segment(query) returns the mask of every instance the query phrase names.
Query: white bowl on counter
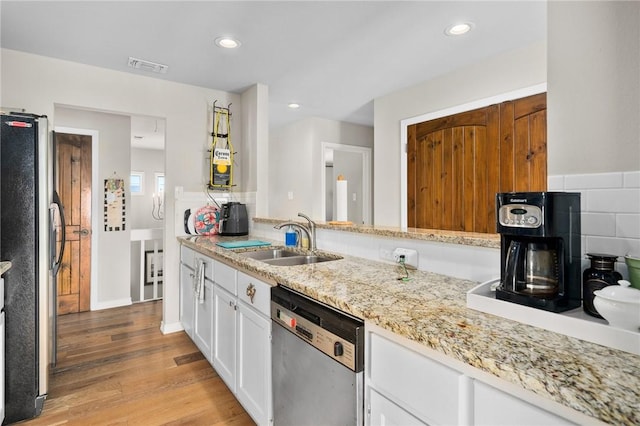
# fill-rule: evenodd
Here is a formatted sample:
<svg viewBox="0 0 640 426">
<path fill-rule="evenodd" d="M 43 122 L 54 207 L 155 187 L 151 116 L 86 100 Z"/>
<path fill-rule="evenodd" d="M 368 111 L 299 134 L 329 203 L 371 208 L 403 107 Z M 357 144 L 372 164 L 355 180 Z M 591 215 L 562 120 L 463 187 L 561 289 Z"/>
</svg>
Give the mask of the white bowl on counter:
<svg viewBox="0 0 640 426">
<path fill-rule="evenodd" d="M 597 311 L 608 321 L 611 326 L 636 332 L 640 332 L 640 290 L 630 287 L 630 283 L 625 280 L 620 280 L 618 285 L 607 286 L 600 290 L 594 291 L 594 305 Z"/>
</svg>

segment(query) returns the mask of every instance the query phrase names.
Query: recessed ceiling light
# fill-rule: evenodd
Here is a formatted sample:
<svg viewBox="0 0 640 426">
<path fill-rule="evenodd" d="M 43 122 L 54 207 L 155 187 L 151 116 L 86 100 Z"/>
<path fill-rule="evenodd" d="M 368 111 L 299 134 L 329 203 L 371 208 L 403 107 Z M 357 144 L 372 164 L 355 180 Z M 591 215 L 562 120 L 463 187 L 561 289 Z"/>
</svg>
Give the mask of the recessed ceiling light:
<svg viewBox="0 0 640 426">
<path fill-rule="evenodd" d="M 290 103 L 289 102 L 288 107 L 292 109 L 296 109 L 300 107 L 301 106 L 297 103 Z"/>
<path fill-rule="evenodd" d="M 238 47 L 241 45 L 240 41 L 231 37 L 226 36 L 222 36 L 215 39 L 215 44 L 220 47 L 229 49 L 233 49 Z"/>
<path fill-rule="evenodd" d="M 445 34 L 451 36 L 463 35 L 464 34 L 468 32 L 473 28 L 473 24 L 469 23 L 458 23 L 460 24 L 455 24 L 450 26 L 445 29 Z"/>
</svg>

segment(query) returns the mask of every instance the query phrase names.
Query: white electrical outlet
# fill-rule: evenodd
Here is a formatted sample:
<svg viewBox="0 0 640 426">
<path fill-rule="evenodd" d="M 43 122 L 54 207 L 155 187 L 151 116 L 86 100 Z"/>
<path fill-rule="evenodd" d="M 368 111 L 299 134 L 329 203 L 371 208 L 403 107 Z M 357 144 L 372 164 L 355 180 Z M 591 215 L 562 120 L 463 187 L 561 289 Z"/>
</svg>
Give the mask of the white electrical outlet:
<svg viewBox="0 0 640 426">
<path fill-rule="evenodd" d="M 396 248 L 393 252 L 393 257 L 395 262 L 398 263 L 400 262 L 401 256 L 404 256 L 404 262 L 406 266 L 414 269 L 418 269 L 418 251 L 411 249 L 400 248 Z"/>
</svg>

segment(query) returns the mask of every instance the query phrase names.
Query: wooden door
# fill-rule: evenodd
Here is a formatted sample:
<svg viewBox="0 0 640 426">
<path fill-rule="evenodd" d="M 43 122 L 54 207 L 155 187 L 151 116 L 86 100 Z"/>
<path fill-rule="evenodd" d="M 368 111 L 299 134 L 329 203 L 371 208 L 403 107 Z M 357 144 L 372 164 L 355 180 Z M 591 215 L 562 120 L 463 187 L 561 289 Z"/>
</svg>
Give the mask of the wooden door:
<svg viewBox="0 0 640 426">
<path fill-rule="evenodd" d="M 58 277 L 57 296 L 57 307 L 59 315 L 81 312 L 90 310 L 91 258 L 91 196 L 92 158 L 91 147 L 92 141 L 90 136 L 56 133 L 57 159 L 57 188 L 65 213 L 66 229 L 66 245 Z"/>
<path fill-rule="evenodd" d="M 408 227 L 487 233 L 496 233 L 495 193 L 500 192 L 525 191 L 546 191 L 547 170 L 546 165 L 546 94 L 540 94 L 408 126 L 407 132 L 408 171 L 407 175 Z"/>
</svg>

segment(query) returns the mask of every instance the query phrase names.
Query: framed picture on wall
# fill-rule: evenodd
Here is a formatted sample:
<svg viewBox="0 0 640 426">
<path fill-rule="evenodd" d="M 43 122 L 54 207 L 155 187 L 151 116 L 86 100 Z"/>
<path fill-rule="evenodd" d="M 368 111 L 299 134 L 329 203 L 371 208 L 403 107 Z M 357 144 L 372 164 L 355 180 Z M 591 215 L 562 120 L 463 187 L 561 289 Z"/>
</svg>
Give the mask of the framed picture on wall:
<svg viewBox="0 0 640 426">
<path fill-rule="evenodd" d="M 156 276 L 158 283 L 161 283 L 163 278 L 163 254 L 162 250 L 158 250 L 157 254 L 154 255 L 154 250 L 145 251 L 145 285 L 152 285 Z"/>
</svg>

